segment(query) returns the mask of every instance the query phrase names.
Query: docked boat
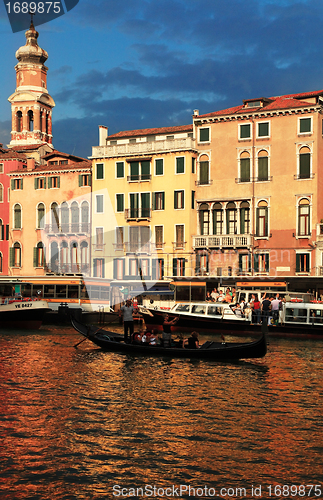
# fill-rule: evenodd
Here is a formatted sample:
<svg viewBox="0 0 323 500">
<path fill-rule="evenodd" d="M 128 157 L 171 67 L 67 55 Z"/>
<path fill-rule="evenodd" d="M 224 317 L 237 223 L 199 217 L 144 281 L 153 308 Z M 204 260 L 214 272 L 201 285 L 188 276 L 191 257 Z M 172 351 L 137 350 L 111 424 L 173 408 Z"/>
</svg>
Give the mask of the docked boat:
<svg viewBox="0 0 323 500">
<path fill-rule="evenodd" d="M 129 344 L 124 342 L 122 336 L 113 332 L 88 326 L 78 322 L 75 318 L 71 318 L 72 326 L 87 339 L 106 351 L 117 352 L 132 355 L 139 355 L 164 357 L 164 356 L 176 358 L 192 358 L 210 360 L 233 360 L 255 358 L 260 358 L 265 356 L 267 351 L 266 335 L 264 331 L 258 340 L 251 342 L 246 342 L 232 343 L 207 341 L 198 349 L 190 349 L 177 346 L 171 347 L 164 347 L 160 345 L 147 345 L 143 343 L 137 344 Z"/>
<path fill-rule="evenodd" d="M 196 330 L 200 332 L 218 332 L 226 334 L 242 336 L 248 335 L 259 336 L 262 326 L 252 323 L 251 313 L 237 316 L 231 306 L 226 303 L 188 302 L 176 303 L 168 312 L 170 319 L 178 318 L 177 324 L 171 328 L 175 332 L 190 332 Z M 291 299 L 291 301 L 282 303 L 282 307 L 277 324 L 274 323 L 272 318 L 268 317 L 268 335 L 274 337 L 316 338 L 323 339 L 323 304 L 314 301 L 306 303 L 301 299 Z M 140 312 L 149 328 L 162 330 L 165 315 L 165 311 L 159 308 L 140 307 Z"/>
<path fill-rule="evenodd" d="M 50 310 L 47 302 L 34 297 L 23 297 L 22 292 L 22 283 L 15 281 L 9 281 L 1 284 L 0 295 L 0 328 L 33 329 L 38 329 L 41 327 L 45 314 Z"/>
</svg>

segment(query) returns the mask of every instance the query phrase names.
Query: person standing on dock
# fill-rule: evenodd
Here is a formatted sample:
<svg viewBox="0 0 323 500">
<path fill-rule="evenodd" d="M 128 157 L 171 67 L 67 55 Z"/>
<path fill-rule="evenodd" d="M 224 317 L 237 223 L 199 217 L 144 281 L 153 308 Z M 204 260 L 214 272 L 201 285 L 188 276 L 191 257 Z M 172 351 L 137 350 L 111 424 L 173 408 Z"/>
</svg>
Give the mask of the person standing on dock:
<svg viewBox="0 0 323 500">
<path fill-rule="evenodd" d="M 133 314 L 135 309 L 132 304 L 130 299 L 126 299 L 126 304 L 121 307 L 120 310 L 119 315 L 123 314 L 124 334 L 124 341 L 128 344 L 130 340 L 131 341 L 134 329 L 134 325 Z M 128 335 L 128 329 L 129 331 L 129 338 Z"/>
</svg>

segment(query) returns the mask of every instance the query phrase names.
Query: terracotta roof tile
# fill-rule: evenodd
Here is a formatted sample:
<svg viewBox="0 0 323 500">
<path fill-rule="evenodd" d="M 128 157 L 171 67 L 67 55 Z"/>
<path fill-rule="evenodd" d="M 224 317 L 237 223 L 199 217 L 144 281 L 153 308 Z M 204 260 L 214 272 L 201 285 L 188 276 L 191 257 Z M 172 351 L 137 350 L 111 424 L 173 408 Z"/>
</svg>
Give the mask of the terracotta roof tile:
<svg viewBox="0 0 323 500">
<path fill-rule="evenodd" d="M 308 103 L 305 99 L 316 97 L 323 95 L 323 90 L 296 94 L 290 94 L 279 96 L 267 98 L 264 102 L 264 106 L 255 108 L 247 107 L 243 104 L 238 106 L 201 115 L 200 115 L 195 118 L 203 118 L 217 116 L 221 116 L 237 114 L 248 113 L 252 113 L 261 111 L 285 109 L 291 109 L 296 108 L 313 106 L 313 103 Z M 254 99 L 248 99 L 249 102 Z"/>
<path fill-rule="evenodd" d="M 26 161 L 27 160 L 27 156 L 23 153 L 18 152 L 11 149 L 8 149 L 0 148 L 0 159 L 4 160 L 7 159 L 17 159 Z"/>
<path fill-rule="evenodd" d="M 159 128 L 153 128 L 141 129 L 126 131 L 122 131 L 107 137 L 108 140 L 112 139 L 133 137 L 135 136 L 139 136 L 156 135 L 177 133 L 184 132 L 193 132 L 193 125 L 184 125 L 182 126 L 165 127 Z"/>
</svg>

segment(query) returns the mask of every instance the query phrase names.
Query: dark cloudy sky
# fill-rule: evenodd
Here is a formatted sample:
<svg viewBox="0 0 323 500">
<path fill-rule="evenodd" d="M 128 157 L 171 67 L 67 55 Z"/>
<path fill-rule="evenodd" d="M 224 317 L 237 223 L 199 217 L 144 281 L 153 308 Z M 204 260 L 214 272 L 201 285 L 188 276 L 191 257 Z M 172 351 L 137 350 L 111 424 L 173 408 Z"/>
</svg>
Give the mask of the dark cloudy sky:
<svg viewBox="0 0 323 500">
<path fill-rule="evenodd" d="M 80 0 L 78 5 L 66 15 L 39 27 L 39 45 L 48 52 L 48 89 L 56 103 L 53 114 L 54 146 L 59 150 L 83 156 L 91 156 L 91 146 L 98 144 L 98 125 L 107 125 L 111 134 L 119 131 L 140 128 L 190 124 L 194 108 L 205 113 L 240 104 L 245 99 L 323 89 L 323 67 L 321 53 L 323 43 L 323 0 L 102 0 Z M 0 3 L 1 72 L 0 101 L 0 142 L 7 144 L 10 139 L 10 105 L 7 99 L 15 89 L 15 51 L 25 43 L 24 32 L 12 34 L 3 3 Z"/>
</svg>

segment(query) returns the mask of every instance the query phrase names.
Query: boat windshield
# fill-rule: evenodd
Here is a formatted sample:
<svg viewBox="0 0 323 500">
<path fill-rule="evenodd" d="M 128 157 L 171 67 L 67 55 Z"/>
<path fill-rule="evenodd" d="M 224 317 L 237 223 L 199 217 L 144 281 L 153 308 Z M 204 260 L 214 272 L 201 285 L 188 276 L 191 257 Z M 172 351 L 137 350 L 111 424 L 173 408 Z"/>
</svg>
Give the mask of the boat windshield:
<svg viewBox="0 0 323 500">
<path fill-rule="evenodd" d="M 190 305 L 188 304 L 178 304 L 176 308 L 176 312 L 189 312 L 190 308 Z"/>
<path fill-rule="evenodd" d="M 207 313 L 208 315 L 213 316 L 217 316 L 222 315 L 222 308 L 214 305 L 210 306 L 208 306 Z"/>
<path fill-rule="evenodd" d="M 192 309 L 192 313 L 197 314 L 205 314 L 206 312 L 206 306 L 198 305 L 193 305 Z"/>
<path fill-rule="evenodd" d="M 307 309 L 297 308 L 293 308 L 287 307 L 286 309 L 285 318 L 285 322 L 306 322 L 307 320 Z"/>
</svg>

